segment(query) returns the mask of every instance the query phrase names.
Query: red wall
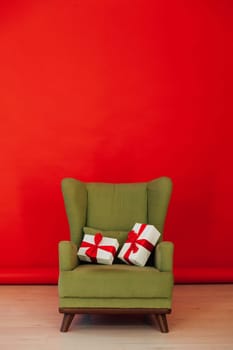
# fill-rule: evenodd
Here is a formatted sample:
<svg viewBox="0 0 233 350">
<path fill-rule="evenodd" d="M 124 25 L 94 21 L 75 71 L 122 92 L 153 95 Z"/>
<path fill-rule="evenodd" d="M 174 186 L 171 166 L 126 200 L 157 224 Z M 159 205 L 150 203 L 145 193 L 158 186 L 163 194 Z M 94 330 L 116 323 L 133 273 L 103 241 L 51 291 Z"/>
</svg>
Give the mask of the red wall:
<svg viewBox="0 0 233 350">
<path fill-rule="evenodd" d="M 0 135 L 1 145 L 0 162 L 1 166 L 0 197 L 0 283 L 54 283 L 57 279 L 57 244 L 59 240 L 68 239 L 68 229 L 60 189 L 60 182 L 63 177 L 74 177 L 86 181 L 128 182 L 149 180 L 163 175 L 171 176 L 174 183 L 174 190 L 165 231 L 165 238 L 175 242 L 175 274 L 177 282 L 210 282 L 233 281 L 232 187 L 232 52 L 232 1 L 222 0 L 173 1 L 139 0 L 92 0 L 70 1 L 65 0 L 29 1 L 6 0 L 1 2 L 0 19 L 0 112 L 1 118 Z"/>
</svg>

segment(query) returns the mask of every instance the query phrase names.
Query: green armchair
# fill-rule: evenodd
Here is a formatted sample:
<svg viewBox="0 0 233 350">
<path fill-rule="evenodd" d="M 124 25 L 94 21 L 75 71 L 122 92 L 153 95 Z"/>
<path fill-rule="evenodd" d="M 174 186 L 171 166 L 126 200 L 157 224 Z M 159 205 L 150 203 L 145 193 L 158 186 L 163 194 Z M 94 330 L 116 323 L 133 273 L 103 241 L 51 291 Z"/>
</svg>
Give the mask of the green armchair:
<svg viewBox="0 0 233 350">
<path fill-rule="evenodd" d="M 173 283 L 173 243 L 162 241 L 163 228 L 172 189 L 172 181 L 166 177 L 162 177 L 146 183 L 119 184 L 97 183 L 84 183 L 68 177 L 62 181 L 62 191 L 70 229 L 71 241 L 60 241 L 59 246 L 59 280 L 58 284 L 59 298 L 59 312 L 64 314 L 60 331 L 67 332 L 75 314 L 96 313 L 118 313 L 153 314 L 156 318 L 161 332 L 168 332 L 168 326 L 166 316 L 171 310 Z M 121 246 L 126 239 L 128 233 L 136 222 L 152 224 L 161 232 L 160 240 L 145 267 L 141 267 L 124 264 L 116 259 L 113 265 L 100 265 L 80 262 L 77 256 L 77 251 L 85 232 L 91 233 L 102 232 L 105 236 L 117 238 Z"/>
</svg>

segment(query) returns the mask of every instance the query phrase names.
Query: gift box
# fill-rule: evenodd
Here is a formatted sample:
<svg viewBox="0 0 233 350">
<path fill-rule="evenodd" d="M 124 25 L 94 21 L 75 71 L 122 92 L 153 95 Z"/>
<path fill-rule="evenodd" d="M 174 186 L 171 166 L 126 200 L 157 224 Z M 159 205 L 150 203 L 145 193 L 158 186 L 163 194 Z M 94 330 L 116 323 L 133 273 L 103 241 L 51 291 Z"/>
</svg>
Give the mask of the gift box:
<svg viewBox="0 0 233 350">
<path fill-rule="evenodd" d="M 94 235 L 85 234 L 77 254 L 80 260 L 94 263 L 111 265 L 112 264 L 118 248 L 119 248 L 119 244 L 117 239 L 110 238 L 106 237 L 103 237 L 101 233 L 97 233 Z"/>
<path fill-rule="evenodd" d="M 128 264 L 132 264 L 140 266 L 145 266 L 146 263 L 158 240 L 160 236 L 160 232 L 152 225 L 136 223 L 131 230 L 128 235 L 127 239 L 117 257 Z"/>
</svg>

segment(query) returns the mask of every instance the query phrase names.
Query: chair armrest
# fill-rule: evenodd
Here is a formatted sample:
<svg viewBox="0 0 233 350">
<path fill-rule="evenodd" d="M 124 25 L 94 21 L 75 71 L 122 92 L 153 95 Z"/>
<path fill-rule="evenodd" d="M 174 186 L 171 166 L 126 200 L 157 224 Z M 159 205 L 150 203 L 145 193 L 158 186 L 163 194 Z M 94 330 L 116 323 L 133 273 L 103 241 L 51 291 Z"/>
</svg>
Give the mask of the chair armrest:
<svg viewBox="0 0 233 350">
<path fill-rule="evenodd" d="M 76 244 L 71 241 L 60 241 L 59 244 L 59 267 L 61 271 L 70 271 L 74 269 L 74 268 L 78 266 L 77 248 Z"/>
<path fill-rule="evenodd" d="M 174 246 L 172 242 L 165 241 L 161 241 L 156 247 L 155 254 L 155 265 L 158 270 L 162 272 L 172 272 L 173 268 L 173 258 Z"/>
</svg>

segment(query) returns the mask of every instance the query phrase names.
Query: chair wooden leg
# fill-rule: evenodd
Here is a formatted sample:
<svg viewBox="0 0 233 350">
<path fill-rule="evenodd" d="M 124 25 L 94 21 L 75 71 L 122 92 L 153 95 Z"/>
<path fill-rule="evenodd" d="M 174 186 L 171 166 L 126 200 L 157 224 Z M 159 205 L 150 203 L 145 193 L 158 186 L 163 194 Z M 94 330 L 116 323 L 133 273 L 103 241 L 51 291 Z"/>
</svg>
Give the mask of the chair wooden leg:
<svg viewBox="0 0 233 350">
<path fill-rule="evenodd" d="M 160 331 L 163 333 L 167 333 L 169 332 L 168 325 L 167 321 L 166 314 L 155 314 L 156 319 L 159 326 Z"/>
<path fill-rule="evenodd" d="M 64 313 L 62 324 L 60 330 L 62 332 L 67 332 L 73 319 L 75 314 L 71 313 Z"/>
</svg>

